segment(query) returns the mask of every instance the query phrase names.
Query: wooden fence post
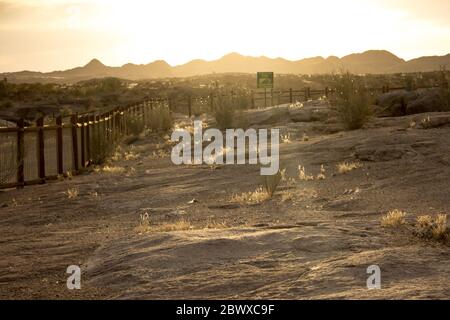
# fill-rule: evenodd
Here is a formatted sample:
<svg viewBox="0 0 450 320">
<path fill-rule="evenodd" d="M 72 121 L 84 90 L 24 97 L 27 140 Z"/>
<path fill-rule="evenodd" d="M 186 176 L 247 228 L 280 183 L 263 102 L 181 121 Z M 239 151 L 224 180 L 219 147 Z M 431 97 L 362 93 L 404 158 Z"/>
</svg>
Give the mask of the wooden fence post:
<svg viewBox="0 0 450 320">
<path fill-rule="evenodd" d="M 38 127 L 37 136 L 37 146 L 36 151 L 37 149 L 38 169 L 38 176 L 41 181 L 41 183 L 45 183 L 45 176 L 46 178 L 45 169 L 45 163 L 44 142 L 44 129 L 43 131 L 44 120 L 42 116 L 41 118 L 37 119 L 36 123 L 37 129 Z"/>
<path fill-rule="evenodd" d="M 81 141 L 81 166 L 82 168 L 86 167 L 86 156 L 85 151 L 86 147 L 85 138 L 85 123 L 86 117 L 84 116 L 80 118 L 81 126 L 81 131 L 80 129 L 81 135 L 80 139 Z"/>
<path fill-rule="evenodd" d="M 73 153 L 72 151 L 73 157 L 73 164 L 75 173 L 78 173 L 79 168 L 78 163 L 78 146 L 77 129 L 78 125 L 77 124 L 78 120 L 78 116 L 79 115 L 75 114 L 71 116 L 72 141 L 72 145 Z"/>
<path fill-rule="evenodd" d="M 292 88 L 289 88 L 289 101 L 292 105 L 293 101 L 293 95 Z"/>
<path fill-rule="evenodd" d="M 56 126 L 57 124 L 56 132 L 57 152 L 57 171 L 58 175 L 62 175 L 63 173 L 63 136 L 62 121 L 62 117 L 60 114 L 56 119 Z"/>
<path fill-rule="evenodd" d="M 328 98 L 329 94 L 329 88 L 327 87 L 325 87 L 325 97 Z"/>
<path fill-rule="evenodd" d="M 18 130 L 17 133 L 17 188 L 23 188 L 25 180 L 24 177 L 24 119 L 19 119 L 17 123 Z"/>
</svg>

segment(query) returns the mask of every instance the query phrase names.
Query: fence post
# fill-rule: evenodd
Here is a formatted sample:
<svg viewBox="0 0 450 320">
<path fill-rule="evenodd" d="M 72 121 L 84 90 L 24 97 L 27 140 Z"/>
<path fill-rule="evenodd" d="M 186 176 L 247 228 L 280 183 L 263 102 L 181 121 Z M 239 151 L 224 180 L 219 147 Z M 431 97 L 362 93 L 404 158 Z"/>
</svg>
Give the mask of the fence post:
<svg viewBox="0 0 450 320">
<path fill-rule="evenodd" d="M 192 101 L 190 94 L 188 97 L 188 112 L 189 118 L 191 117 L 192 113 L 192 103 L 191 99 Z"/>
<path fill-rule="evenodd" d="M 289 88 L 289 100 L 292 105 L 293 102 L 293 95 L 292 88 Z"/>
<path fill-rule="evenodd" d="M 89 166 L 91 159 L 91 148 L 90 129 L 92 116 L 90 115 L 89 114 L 86 118 L 87 122 L 86 131 L 85 129 L 86 149 L 86 159 L 84 160 L 87 160 Z"/>
<path fill-rule="evenodd" d="M 267 90 L 268 89 L 264 88 L 264 107 L 267 108 Z"/>
<path fill-rule="evenodd" d="M 44 120 L 42 116 L 41 118 L 37 119 L 36 123 L 37 129 L 38 127 L 37 136 L 37 146 L 36 151 L 37 149 L 38 169 L 38 176 L 40 180 L 41 178 L 41 183 L 45 183 L 45 176 L 46 178 L 45 169 L 45 163 L 44 142 L 44 129 L 43 131 Z"/>
<path fill-rule="evenodd" d="M 75 173 L 77 173 L 79 169 L 78 162 L 78 147 L 77 128 L 78 116 L 79 115 L 75 114 L 71 116 L 71 118 L 72 136 L 73 162 Z"/>
<path fill-rule="evenodd" d="M 310 89 L 311 88 L 307 87 L 305 89 L 305 101 L 308 101 L 310 97 Z"/>
<path fill-rule="evenodd" d="M 17 133 L 17 165 L 18 163 L 17 170 L 17 188 L 23 188 L 25 180 L 24 177 L 24 119 L 19 119 L 17 123 L 18 130 Z"/>
<path fill-rule="evenodd" d="M 271 88 L 271 108 L 273 105 L 273 88 Z"/>
<path fill-rule="evenodd" d="M 329 94 L 329 88 L 327 87 L 325 87 L 325 97 L 328 98 Z"/>
<path fill-rule="evenodd" d="M 57 171 L 59 175 L 63 175 L 63 140 L 62 117 L 60 114 L 56 119 L 56 123 L 57 127 L 56 131 L 57 151 Z"/>
<path fill-rule="evenodd" d="M 85 150 L 86 146 L 85 139 L 85 123 L 86 117 L 84 116 L 80 118 L 81 126 L 81 138 L 80 136 L 81 144 L 81 166 L 82 168 L 86 167 L 86 157 Z"/>
<path fill-rule="evenodd" d="M 213 112 L 214 110 L 214 96 L 212 90 L 210 93 L 210 111 Z"/>
</svg>

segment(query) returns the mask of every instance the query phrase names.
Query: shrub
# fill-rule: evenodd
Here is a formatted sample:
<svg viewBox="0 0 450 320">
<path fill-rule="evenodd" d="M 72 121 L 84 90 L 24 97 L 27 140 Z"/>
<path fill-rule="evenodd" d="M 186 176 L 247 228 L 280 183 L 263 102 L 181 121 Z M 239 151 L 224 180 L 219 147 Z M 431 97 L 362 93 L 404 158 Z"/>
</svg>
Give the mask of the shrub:
<svg viewBox="0 0 450 320">
<path fill-rule="evenodd" d="M 384 227 L 398 227 L 406 223 L 405 222 L 406 213 L 397 209 L 394 209 L 389 212 L 381 218 L 381 225 Z"/>
<path fill-rule="evenodd" d="M 276 174 L 272 175 L 264 176 L 264 186 L 265 190 L 270 198 L 272 198 L 279 184 L 282 179 L 282 175 L 279 170 Z"/>
<path fill-rule="evenodd" d="M 215 100 L 215 110 L 214 114 L 217 124 L 220 129 L 225 129 L 233 127 L 234 121 L 235 110 L 232 99 L 228 97 L 224 96 L 218 96 Z"/>
<path fill-rule="evenodd" d="M 370 115 L 370 99 L 360 79 L 347 72 L 338 80 L 337 87 L 338 96 L 337 105 L 338 103 L 337 110 L 341 120 L 347 129 L 352 130 L 361 128 L 368 120 Z"/>
<path fill-rule="evenodd" d="M 420 237 L 428 239 L 440 240 L 444 240 L 448 236 L 447 219 L 447 215 L 443 214 L 439 214 L 434 217 L 427 215 L 423 215 L 416 218 L 415 230 L 415 234 Z"/>
<path fill-rule="evenodd" d="M 134 136 L 138 136 L 144 130 L 145 126 L 144 122 L 142 118 L 143 117 L 134 116 L 130 116 L 130 115 L 126 117 L 126 128 L 127 126 L 128 133 Z"/>
<path fill-rule="evenodd" d="M 170 111 L 168 107 L 164 105 L 158 105 L 149 111 L 147 118 L 146 126 L 153 132 L 161 131 L 166 132 L 173 128 L 173 120 L 171 116 Z"/>
<path fill-rule="evenodd" d="M 91 138 L 90 150 L 91 152 L 91 162 L 96 165 L 100 165 L 107 161 L 113 154 L 115 150 L 116 146 L 114 141 L 109 140 L 102 134 L 97 134 L 95 131 Z"/>
<path fill-rule="evenodd" d="M 352 171 L 358 168 L 362 167 L 362 164 L 358 162 L 342 162 L 337 165 L 337 169 L 340 174 L 344 174 L 348 172 Z"/>
</svg>

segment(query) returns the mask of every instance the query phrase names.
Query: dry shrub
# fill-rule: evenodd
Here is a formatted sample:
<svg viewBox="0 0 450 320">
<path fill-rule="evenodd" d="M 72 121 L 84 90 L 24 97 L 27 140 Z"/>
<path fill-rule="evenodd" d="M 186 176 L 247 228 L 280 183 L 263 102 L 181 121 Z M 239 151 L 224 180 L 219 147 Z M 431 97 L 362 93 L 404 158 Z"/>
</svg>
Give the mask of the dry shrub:
<svg viewBox="0 0 450 320">
<path fill-rule="evenodd" d="M 264 176 L 264 188 L 270 198 L 272 198 L 279 184 L 282 179 L 282 175 L 280 171 L 273 175 Z"/>
<path fill-rule="evenodd" d="M 73 199 L 77 197 L 78 197 L 79 193 L 79 189 L 77 188 L 69 188 L 65 193 L 69 199 Z"/>
<path fill-rule="evenodd" d="M 317 175 L 316 179 L 320 180 L 324 180 L 326 178 L 325 173 L 326 172 L 323 164 L 322 164 L 320 169 L 320 173 Z"/>
<path fill-rule="evenodd" d="M 161 104 L 154 107 L 148 112 L 147 121 L 146 125 L 148 129 L 149 129 L 153 132 L 166 132 L 172 129 L 173 125 L 173 120 L 168 107 L 163 104 Z"/>
<path fill-rule="evenodd" d="M 414 233 L 421 238 L 439 240 L 444 240 L 449 237 L 449 233 L 447 225 L 447 214 L 437 214 L 434 218 L 430 215 L 422 215 L 417 217 L 416 220 L 415 229 Z"/>
<path fill-rule="evenodd" d="M 363 166 L 362 165 L 360 162 L 343 162 L 341 163 L 340 163 L 336 166 L 338 171 L 338 173 L 343 174 L 347 173 Z"/>
<path fill-rule="evenodd" d="M 123 167 L 110 165 L 106 165 L 99 169 L 100 172 L 112 174 L 122 174 L 126 172 L 126 169 Z"/>
<path fill-rule="evenodd" d="M 249 205 L 262 203 L 270 198 L 267 192 L 261 188 L 259 188 L 254 191 L 240 194 L 236 194 L 232 196 L 230 201 L 233 202 L 238 203 L 242 205 Z"/>
<path fill-rule="evenodd" d="M 389 212 L 381 218 L 381 225 L 384 227 L 390 227 L 388 228 L 398 227 L 406 223 L 405 222 L 406 213 L 397 209 L 394 209 Z"/>
<path fill-rule="evenodd" d="M 182 219 L 180 220 L 175 222 L 165 223 L 151 228 L 152 231 L 159 232 L 160 232 L 183 231 L 193 229 L 193 227 L 189 221 Z"/>
<path fill-rule="evenodd" d="M 156 232 L 163 232 L 180 231 L 194 229 L 189 221 L 182 219 L 178 221 L 174 222 L 167 222 L 162 224 L 156 225 L 151 225 L 150 220 L 149 213 L 145 212 L 140 215 L 140 220 L 139 225 L 134 230 L 139 233 Z"/>
<path fill-rule="evenodd" d="M 314 176 L 306 174 L 306 171 L 304 166 L 299 165 L 298 167 L 299 175 L 299 179 L 303 181 L 305 181 L 314 180 Z"/>
</svg>

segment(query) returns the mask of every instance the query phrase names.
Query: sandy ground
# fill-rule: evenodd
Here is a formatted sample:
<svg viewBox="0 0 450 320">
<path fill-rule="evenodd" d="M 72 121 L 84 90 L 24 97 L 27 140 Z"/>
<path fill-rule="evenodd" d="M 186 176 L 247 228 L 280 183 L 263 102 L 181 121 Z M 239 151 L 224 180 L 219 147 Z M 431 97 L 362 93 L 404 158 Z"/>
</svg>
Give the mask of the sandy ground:
<svg viewBox="0 0 450 320">
<path fill-rule="evenodd" d="M 289 177 L 298 177 L 298 164 L 304 166 L 307 174 L 317 176 L 323 164 L 326 179 L 305 181 L 297 179 L 293 184 L 282 183 L 274 198 L 257 205 L 239 205 L 229 202 L 232 195 L 255 190 L 262 182 L 257 165 L 225 165 L 221 167 L 173 165 L 168 156 L 156 156 L 152 153 L 165 142 L 154 137 L 141 138 L 132 147 L 138 158 L 113 162 L 125 169 L 125 173 L 104 173 L 88 172 L 73 178 L 18 190 L 0 191 L 0 298 L 102 299 L 239 298 L 310 299 L 325 298 L 450 299 L 450 253 L 448 244 L 418 239 L 411 231 L 415 216 L 419 214 L 450 213 L 450 126 L 446 125 L 424 130 L 418 125 L 410 127 L 411 121 L 418 123 L 429 115 L 432 119 L 450 115 L 445 113 L 374 119 L 364 130 L 341 131 L 335 121 L 299 116 L 293 123 L 288 111 L 255 111 L 251 118 L 261 126 L 276 126 L 291 134 L 291 142 L 281 144 L 281 159 Z M 380 216 L 392 209 L 406 210 L 408 225 L 392 230 L 380 227 Z M 73 264 L 82 266 L 82 290 L 68 290 L 66 268 Z M 381 290 L 367 290 L 367 267 L 374 264 L 381 267 Z M 361 161 L 362 167 L 340 175 L 335 166 L 342 161 Z M 187 230 L 160 232 L 158 227 L 185 220 L 192 226 Z M 140 215 L 143 211 L 149 213 L 150 231 L 139 233 Z M 326 106 L 314 102 L 304 108 L 314 115 L 327 110 Z M 70 188 L 79 189 L 79 196 L 69 200 L 65 193 Z M 291 200 L 282 201 L 282 196 L 290 192 Z"/>
</svg>

